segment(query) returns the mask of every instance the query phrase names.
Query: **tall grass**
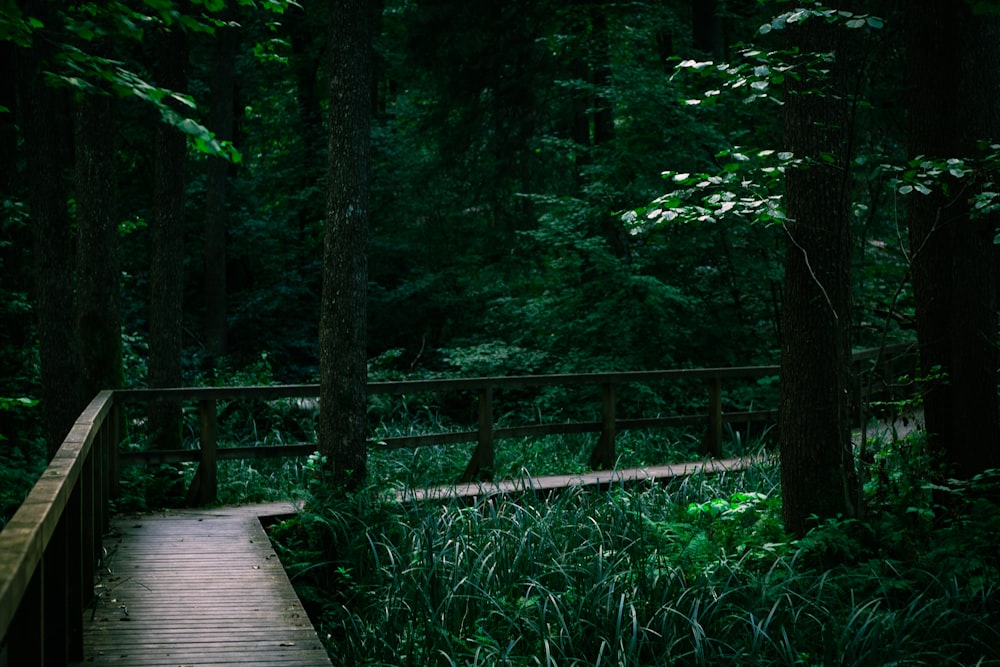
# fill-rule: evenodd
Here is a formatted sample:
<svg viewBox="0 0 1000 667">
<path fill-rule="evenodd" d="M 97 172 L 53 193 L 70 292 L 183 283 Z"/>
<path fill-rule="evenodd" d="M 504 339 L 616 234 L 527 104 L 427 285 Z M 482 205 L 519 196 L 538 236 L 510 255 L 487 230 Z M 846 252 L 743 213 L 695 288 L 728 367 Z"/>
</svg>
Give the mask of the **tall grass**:
<svg viewBox="0 0 1000 667">
<path fill-rule="evenodd" d="M 289 571 L 338 665 L 878 665 L 901 664 L 955 665 L 1000 664 L 998 561 L 975 542 L 999 523 L 937 534 L 951 543 L 948 549 L 923 543 L 919 556 L 903 560 L 886 549 L 887 534 L 860 522 L 830 522 L 797 542 L 782 533 L 775 469 L 762 465 L 745 473 L 686 478 L 669 484 L 594 491 L 572 488 L 542 499 L 529 495 L 484 498 L 475 503 L 399 503 L 391 494 L 370 490 L 346 500 L 312 503 L 308 512 L 274 530 L 274 536 Z M 964 566 L 951 558 L 957 548 L 967 556 Z"/>
</svg>

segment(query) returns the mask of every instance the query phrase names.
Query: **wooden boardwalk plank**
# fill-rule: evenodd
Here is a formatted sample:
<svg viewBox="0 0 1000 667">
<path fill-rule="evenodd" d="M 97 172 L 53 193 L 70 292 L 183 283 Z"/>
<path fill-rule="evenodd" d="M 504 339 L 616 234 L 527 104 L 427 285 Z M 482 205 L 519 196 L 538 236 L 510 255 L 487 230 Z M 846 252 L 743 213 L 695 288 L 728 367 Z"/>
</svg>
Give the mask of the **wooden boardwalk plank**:
<svg viewBox="0 0 1000 667">
<path fill-rule="evenodd" d="M 212 510 L 187 510 L 118 518 L 112 523 L 116 537 L 108 543 L 107 569 L 99 585 L 96 606 L 85 613 L 85 665 L 195 667 L 232 665 L 321 667 L 332 665 L 324 648 L 299 601 L 257 517 L 295 513 L 291 504 L 274 504 Z"/>
<path fill-rule="evenodd" d="M 112 523 L 116 537 L 108 544 L 107 565 L 95 607 L 85 612 L 85 660 L 82 665 L 174 667 L 198 667 L 236 665 L 318 667 L 332 664 L 302 607 L 260 523 L 259 516 L 293 515 L 297 508 L 287 503 L 211 509 L 184 510 L 118 518 Z M 420 501 L 514 493 L 539 493 L 571 486 L 604 486 L 660 480 L 696 474 L 714 474 L 742 470 L 761 461 L 754 459 L 725 459 L 624 470 L 617 470 L 406 490 L 398 494 L 401 501 Z"/>
<path fill-rule="evenodd" d="M 715 474 L 740 471 L 762 462 L 760 458 L 733 458 L 701 461 L 631 469 L 604 470 L 578 474 L 546 476 L 492 482 L 486 481 L 399 491 L 397 496 L 400 501 L 420 501 L 469 498 L 516 493 L 543 493 L 569 487 L 604 487 L 648 481 L 660 481 L 698 474 Z"/>
</svg>

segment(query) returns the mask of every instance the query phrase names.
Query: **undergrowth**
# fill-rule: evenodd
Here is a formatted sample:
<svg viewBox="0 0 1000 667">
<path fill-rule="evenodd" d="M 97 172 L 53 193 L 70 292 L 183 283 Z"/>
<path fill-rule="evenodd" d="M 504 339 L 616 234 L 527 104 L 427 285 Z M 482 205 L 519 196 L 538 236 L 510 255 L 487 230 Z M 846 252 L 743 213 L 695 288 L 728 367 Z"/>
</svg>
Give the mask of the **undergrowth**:
<svg viewBox="0 0 1000 667">
<path fill-rule="evenodd" d="M 965 484 L 947 483 L 948 505 L 936 505 L 934 489 L 881 492 L 877 475 L 867 490 L 873 510 L 866 520 L 830 520 L 797 541 L 783 532 L 777 469 L 765 463 L 740 473 L 685 478 L 668 483 L 598 491 L 572 488 L 542 498 L 529 495 L 481 498 L 473 504 L 399 502 L 389 488 L 370 488 L 344 499 L 313 499 L 305 512 L 271 530 L 280 555 L 337 665 L 879 665 L 904 664 L 953 665 L 1000 664 L 1000 564 L 994 546 L 1000 514 L 987 492 L 998 480 L 989 474 Z M 884 470 L 910 475 L 903 450 L 886 453 Z"/>
</svg>

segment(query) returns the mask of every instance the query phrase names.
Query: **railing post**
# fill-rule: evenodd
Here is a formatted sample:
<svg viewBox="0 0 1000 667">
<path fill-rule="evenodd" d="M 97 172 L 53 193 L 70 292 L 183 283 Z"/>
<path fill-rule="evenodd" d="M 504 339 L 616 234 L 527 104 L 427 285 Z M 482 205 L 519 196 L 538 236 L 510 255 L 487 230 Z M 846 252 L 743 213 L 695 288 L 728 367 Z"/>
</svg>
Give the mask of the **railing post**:
<svg viewBox="0 0 1000 667">
<path fill-rule="evenodd" d="M 707 383 L 709 396 L 708 413 L 708 425 L 707 430 L 700 453 L 715 458 L 721 458 L 722 452 L 722 411 L 721 388 L 721 378 L 711 378 Z"/>
<path fill-rule="evenodd" d="M 96 545 L 99 544 L 110 523 L 110 508 L 108 495 L 110 486 L 110 446 L 108 434 L 109 430 L 107 424 L 102 424 L 94 438 L 90 454 L 85 460 L 85 467 L 88 463 L 91 468 L 90 476 L 85 480 L 91 499 L 94 526 L 90 544 L 94 547 L 94 552 L 96 556 Z"/>
<path fill-rule="evenodd" d="M 117 498 L 120 492 L 120 472 L 119 453 L 123 434 L 122 425 L 122 405 L 115 394 L 108 421 L 105 425 L 110 434 L 110 446 L 108 452 L 108 498 Z"/>
<path fill-rule="evenodd" d="M 200 483 L 198 497 L 198 505 L 205 505 L 213 503 L 217 500 L 217 405 L 215 400 L 201 400 L 199 404 L 200 426 L 200 450 L 199 469 Z"/>
<path fill-rule="evenodd" d="M 477 446 L 461 478 L 461 483 L 468 483 L 478 478 L 485 479 L 492 478 L 495 456 L 493 438 L 493 408 L 492 404 L 493 390 L 491 384 L 480 388 L 478 396 L 478 433 Z"/>
<path fill-rule="evenodd" d="M 7 634 L 8 648 L 8 661 L 10 665 L 45 665 L 44 575 L 45 561 L 44 557 L 36 569 L 25 591 L 21 602 L 13 618 Z"/>
<path fill-rule="evenodd" d="M 67 586 L 67 607 L 69 619 L 68 638 L 68 656 L 71 661 L 78 662 L 84 660 L 83 647 L 83 612 L 93 593 L 93 579 L 96 546 L 90 537 L 85 534 L 84 519 L 89 512 L 85 506 L 85 487 L 92 483 L 92 476 L 87 476 L 87 462 L 85 461 L 79 482 L 71 495 L 64 513 L 64 519 L 68 527 L 68 550 L 69 566 Z M 92 461 L 93 453 L 86 459 Z"/>
<path fill-rule="evenodd" d="M 896 400 L 897 393 L 896 392 L 897 378 L 894 371 L 894 360 L 892 354 L 885 354 L 885 365 L 883 375 L 885 379 L 886 393 L 886 400 L 892 402 Z"/>
<path fill-rule="evenodd" d="M 614 466 L 616 458 L 616 401 L 614 384 L 604 382 L 601 386 L 602 404 L 602 425 L 601 434 L 597 444 L 591 454 L 589 464 L 591 469 L 608 469 Z"/>
<path fill-rule="evenodd" d="M 64 515 L 58 522 L 43 556 L 43 608 L 45 652 L 45 666 L 66 666 L 69 661 L 69 648 L 67 639 L 70 633 L 69 604 L 69 559 L 68 549 L 70 545 L 68 518 Z"/>
<path fill-rule="evenodd" d="M 102 537 L 101 518 L 104 509 L 100 504 L 101 500 L 96 491 L 95 487 L 99 482 L 100 477 L 95 468 L 100 465 L 101 458 L 97 450 L 92 449 L 90 455 L 84 459 L 80 480 L 78 484 L 78 491 L 80 495 L 81 513 L 81 532 L 83 548 L 81 558 L 88 584 L 88 592 L 84 595 L 88 603 L 93 591 L 90 587 L 90 580 L 95 570 Z"/>
</svg>

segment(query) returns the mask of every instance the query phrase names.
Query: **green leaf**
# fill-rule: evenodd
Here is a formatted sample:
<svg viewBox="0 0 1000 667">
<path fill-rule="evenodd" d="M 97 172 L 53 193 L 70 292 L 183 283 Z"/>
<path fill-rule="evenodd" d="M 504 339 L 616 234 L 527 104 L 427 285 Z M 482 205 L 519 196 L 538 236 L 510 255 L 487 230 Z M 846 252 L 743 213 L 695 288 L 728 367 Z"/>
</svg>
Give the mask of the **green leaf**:
<svg viewBox="0 0 1000 667">
<path fill-rule="evenodd" d="M 0 397 L 0 410 L 10 411 L 18 407 L 25 408 L 31 408 L 37 406 L 40 402 L 39 400 L 26 397 L 17 397 L 13 398 L 5 397 Z"/>
<path fill-rule="evenodd" d="M 884 27 L 884 22 L 880 19 L 876 17 L 867 17 L 867 24 L 871 27 L 875 29 L 880 29 Z"/>
</svg>

